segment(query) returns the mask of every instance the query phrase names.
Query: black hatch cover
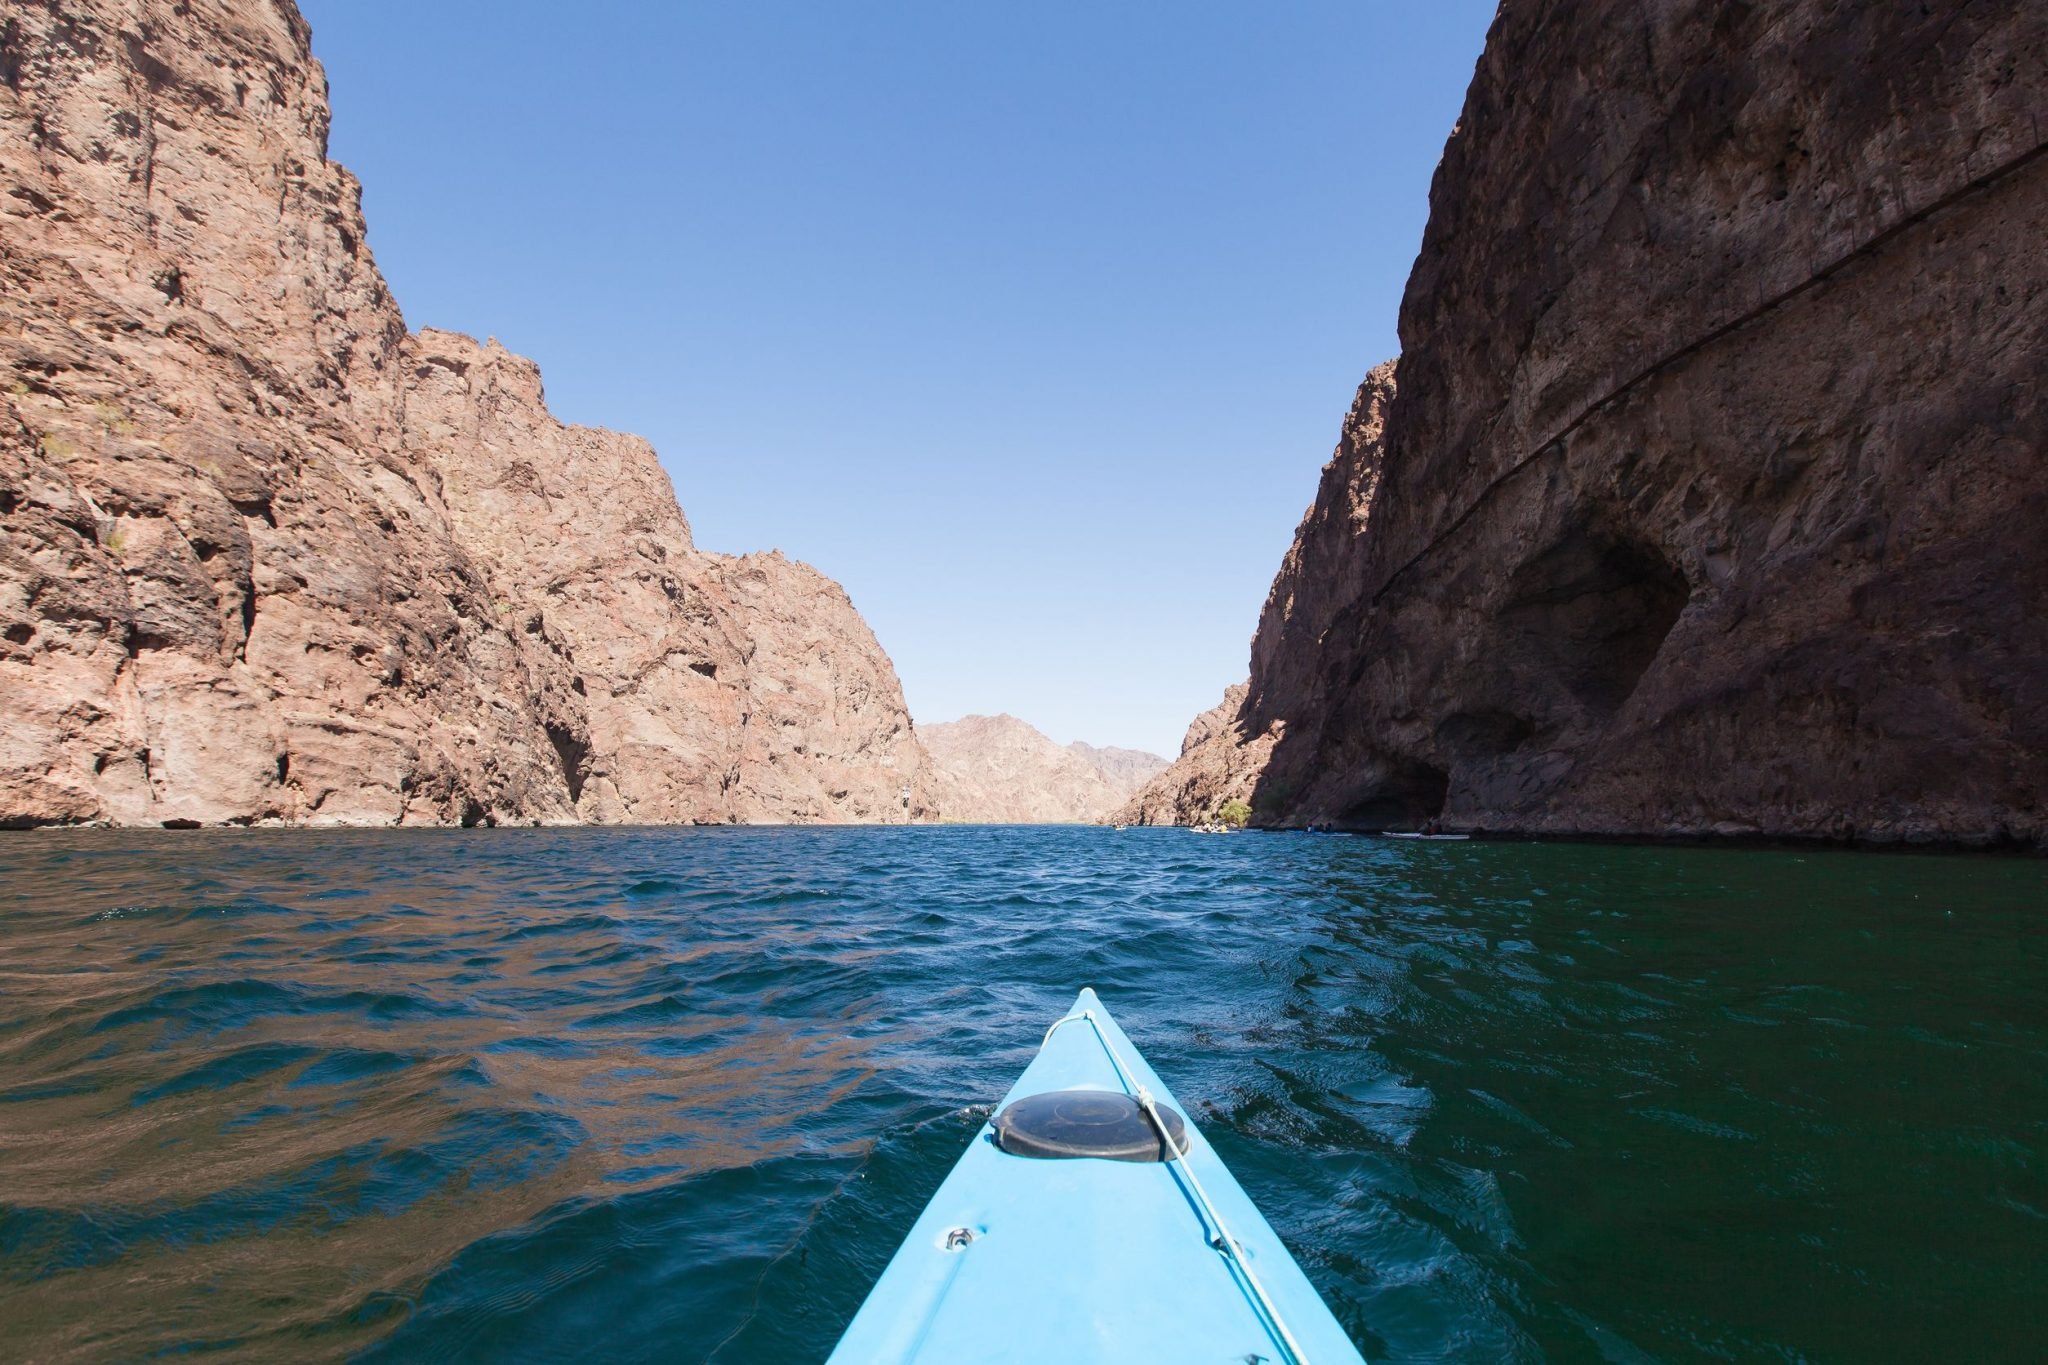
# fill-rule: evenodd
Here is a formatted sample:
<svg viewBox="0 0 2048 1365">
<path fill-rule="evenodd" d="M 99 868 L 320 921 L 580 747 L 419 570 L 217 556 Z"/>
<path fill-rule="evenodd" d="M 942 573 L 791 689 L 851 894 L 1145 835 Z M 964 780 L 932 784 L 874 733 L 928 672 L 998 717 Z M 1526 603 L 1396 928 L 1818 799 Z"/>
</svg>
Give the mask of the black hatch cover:
<svg viewBox="0 0 2048 1365">
<path fill-rule="evenodd" d="M 1155 1124 L 1133 1096 L 1113 1091 L 1075 1089 L 1039 1093 L 1018 1099 L 998 1113 L 993 1122 L 995 1142 L 1002 1151 L 1025 1157 L 1059 1159 L 1088 1157 L 1137 1162 L 1166 1161 L 1168 1153 Z M 1154 1103 L 1179 1153 L 1188 1151 L 1184 1118 L 1168 1106 Z"/>
</svg>

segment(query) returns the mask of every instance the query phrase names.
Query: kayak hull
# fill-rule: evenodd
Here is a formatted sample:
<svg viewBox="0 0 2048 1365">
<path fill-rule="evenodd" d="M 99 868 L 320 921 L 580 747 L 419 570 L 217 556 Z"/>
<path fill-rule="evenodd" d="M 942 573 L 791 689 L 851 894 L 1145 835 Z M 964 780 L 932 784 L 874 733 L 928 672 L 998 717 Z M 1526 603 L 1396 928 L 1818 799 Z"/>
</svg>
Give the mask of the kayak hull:
<svg viewBox="0 0 2048 1365">
<path fill-rule="evenodd" d="M 1260 1302 L 1269 1303 L 1308 1361 L 1360 1362 L 1360 1355 L 1282 1243 L 1190 1120 L 1183 1163 L 1024 1157 L 1004 1152 L 985 1124 L 918 1219 L 830 1358 L 831 1365 L 877 1362 L 1126 1362 L 1140 1359 L 1286 1362 L 1293 1358 Z M 1160 1104 L 1181 1108 L 1091 991 L 1084 991 L 1003 1102 L 1058 1089 L 1145 1090 Z M 1259 1291 L 1211 1240 L 1193 1184 L 1197 1183 L 1238 1244 Z"/>
</svg>

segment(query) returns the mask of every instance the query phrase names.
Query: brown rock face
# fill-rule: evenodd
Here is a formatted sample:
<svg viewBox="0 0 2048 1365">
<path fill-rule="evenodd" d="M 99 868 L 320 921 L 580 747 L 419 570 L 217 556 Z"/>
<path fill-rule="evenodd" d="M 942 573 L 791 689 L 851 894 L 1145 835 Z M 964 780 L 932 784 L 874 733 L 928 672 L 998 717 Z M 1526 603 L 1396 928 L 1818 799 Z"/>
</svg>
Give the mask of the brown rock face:
<svg viewBox="0 0 2048 1365">
<path fill-rule="evenodd" d="M 1191 825 L 1216 819 L 1220 807 L 1230 800 L 1253 801 L 1258 780 L 1283 727 L 1276 726 L 1267 732 L 1247 733 L 1249 684 L 1239 683 L 1227 688 L 1220 704 L 1191 721 L 1176 761 L 1145 784 L 1113 817 L 1119 822 L 1152 825 Z"/>
<path fill-rule="evenodd" d="M 1315 727 L 1332 702 L 1320 673 L 1298 667 L 1297 660 L 1318 656 L 1334 623 L 1360 596 L 1364 565 L 1354 550 L 1367 531 L 1381 474 L 1386 415 L 1395 393 L 1395 361 L 1372 369 L 1360 386 L 1341 429 L 1339 441 L 1269 593 L 1252 643 L 1253 680 L 1227 688 L 1222 702 L 1190 723 L 1178 759 L 1117 812 L 1118 819 L 1141 824 L 1194 824 L 1211 820 L 1224 801 L 1245 800 L 1264 822 L 1283 818 L 1296 791 L 1259 784 L 1269 759 L 1289 725 Z"/>
<path fill-rule="evenodd" d="M 2020 0 L 1988 4 L 1576 5 L 1510 0 L 1502 7 L 1432 190 L 1432 216 L 1402 309 L 1399 396 L 1388 409 L 1376 495 L 1326 483 L 1293 553 L 1332 598 L 1314 639 L 1267 612 L 1255 650 L 1246 732 L 1284 727 L 1254 801 L 1267 818 L 1378 827 L 1441 814 L 1450 824 L 1532 832 L 1778 835 L 2041 842 L 2048 761 L 2048 574 L 2042 377 L 2048 356 L 2047 8 Z"/>
<path fill-rule="evenodd" d="M 1007 715 L 966 717 L 957 721 L 918 727 L 918 734 L 936 770 L 936 794 L 942 819 L 967 823 L 1085 823 L 1103 819 L 1134 792 L 1146 778 L 1166 768 L 1166 759 L 1139 751 L 1077 744 L 1063 748 L 1027 723 Z"/>
<path fill-rule="evenodd" d="M 532 364 L 450 333 L 409 334 L 366 249 L 356 182 L 326 158 L 326 88 L 303 22 L 289 4 L 68 1 L 0 10 L 0 584 L 0 823 L 826 820 L 930 816 L 925 767 L 888 660 L 835 584 L 776 555 L 732 559 L 698 552 L 653 451 L 636 439 L 555 422 Z"/>
</svg>

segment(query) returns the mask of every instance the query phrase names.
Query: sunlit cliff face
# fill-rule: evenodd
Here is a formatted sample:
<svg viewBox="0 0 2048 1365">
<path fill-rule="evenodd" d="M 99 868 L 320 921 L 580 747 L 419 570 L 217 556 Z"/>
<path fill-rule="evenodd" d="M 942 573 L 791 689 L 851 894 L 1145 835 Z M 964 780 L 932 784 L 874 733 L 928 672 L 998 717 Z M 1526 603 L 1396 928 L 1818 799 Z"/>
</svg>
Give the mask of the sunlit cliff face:
<svg viewBox="0 0 2048 1365">
<path fill-rule="evenodd" d="M 12 12 L 1 30 L 0 171 L 8 182 L 0 441 L 0 824 L 379 824 L 836 822 L 930 818 L 935 812 L 892 664 L 836 583 L 777 554 L 731 557 L 700 552 L 651 449 L 637 438 L 556 422 L 531 363 L 453 333 L 409 332 L 369 253 L 356 182 L 326 157 L 327 89 L 290 4 L 71 3 Z"/>
</svg>

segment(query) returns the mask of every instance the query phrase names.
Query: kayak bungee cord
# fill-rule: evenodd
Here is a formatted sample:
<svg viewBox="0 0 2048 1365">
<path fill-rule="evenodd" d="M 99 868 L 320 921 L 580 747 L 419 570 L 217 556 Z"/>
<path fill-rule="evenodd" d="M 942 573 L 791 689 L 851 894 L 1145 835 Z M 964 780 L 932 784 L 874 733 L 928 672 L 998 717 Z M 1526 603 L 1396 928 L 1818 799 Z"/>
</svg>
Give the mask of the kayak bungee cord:
<svg viewBox="0 0 2048 1365">
<path fill-rule="evenodd" d="M 1216 1231 L 1214 1245 L 1240 1274 L 1254 1302 L 1274 1328 L 1277 1338 L 1293 1365 L 1309 1365 L 1308 1359 L 1257 1277 L 1240 1252 L 1240 1247 L 1207 1195 L 1193 1167 L 1186 1160 L 1186 1152 L 1177 1143 L 1157 1109 L 1149 1089 L 1137 1081 L 1101 1027 L 1092 1009 L 1061 1017 L 1048 1028 L 1041 1043 L 1041 1050 L 1062 1025 L 1082 1019 L 1089 1023 L 1127 1090 L 1136 1100 L 1160 1134 L 1170 1166 L 1178 1166 L 1185 1174 L 1201 1214 Z"/>
</svg>

